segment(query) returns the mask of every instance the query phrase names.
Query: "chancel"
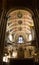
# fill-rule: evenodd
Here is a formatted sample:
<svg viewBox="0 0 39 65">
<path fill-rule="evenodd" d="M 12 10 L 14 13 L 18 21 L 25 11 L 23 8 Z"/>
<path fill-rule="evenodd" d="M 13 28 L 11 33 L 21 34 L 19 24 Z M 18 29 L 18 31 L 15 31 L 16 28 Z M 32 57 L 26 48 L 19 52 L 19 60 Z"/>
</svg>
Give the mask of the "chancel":
<svg viewBox="0 0 39 65">
<path fill-rule="evenodd" d="M 35 65 L 39 64 L 39 12 L 38 8 L 39 10 L 39 5 L 37 0 L 25 0 L 27 1 L 23 0 L 18 0 L 20 1 L 16 0 L 17 1 L 13 0 L 0 0 L 0 4 L 1 2 L 0 7 L 0 65 L 9 65 L 7 64 L 11 65 L 15 65 L 19 64 L 28 65 L 26 64 L 31 65 Z"/>
</svg>

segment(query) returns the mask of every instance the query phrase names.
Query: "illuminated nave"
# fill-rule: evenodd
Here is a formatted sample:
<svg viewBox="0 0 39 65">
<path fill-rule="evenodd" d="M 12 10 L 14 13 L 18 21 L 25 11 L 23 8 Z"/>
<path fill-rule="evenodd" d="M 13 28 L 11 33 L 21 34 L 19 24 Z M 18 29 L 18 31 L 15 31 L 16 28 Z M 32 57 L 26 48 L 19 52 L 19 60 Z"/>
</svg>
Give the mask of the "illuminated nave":
<svg viewBox="0 0 39 65">
<path fill-rule="evenodd" d="M 0 0 L 1 4 L 0 5 L 0 64 L 3 65 L 14 65 L 19 64 L 28 65 L 26 64 L 30 65 L 33 64 L 31 65 L 35 65 L 39 64 L 39 7 L 38 3 L 39 1 L 35 0 L 29 0 L 31 1 L 27 0 L 26 1 L 24 0 L 25 1 L 19 0 L 20 1 L 16 0 L 17 1 L 13 0 L 1 0 L 3 1 Z"/>
</svg>

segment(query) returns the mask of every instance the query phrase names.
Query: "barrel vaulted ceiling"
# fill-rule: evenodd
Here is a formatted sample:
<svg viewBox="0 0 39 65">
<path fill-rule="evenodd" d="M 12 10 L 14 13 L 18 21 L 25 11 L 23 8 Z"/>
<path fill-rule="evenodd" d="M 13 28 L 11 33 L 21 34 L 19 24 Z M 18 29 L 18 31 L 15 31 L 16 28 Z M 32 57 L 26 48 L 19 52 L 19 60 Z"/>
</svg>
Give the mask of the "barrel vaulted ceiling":
<svg viewBox="0 0 39 65">
<path fill-rule="evenodd" d="M 31 33 L 31 29 L 34 25 L 32 17 L 32 14 L 29 12 L 25 10 L 20 10 L 22 9 L 13 11 L 8 15 L 7 26 L 6 32 L 8 32 L 9 30 L 10 34 L 14 34 L 12 33 L 16 32 L 14 33 L 18 32 L 22 32 Z"/>
</svg>

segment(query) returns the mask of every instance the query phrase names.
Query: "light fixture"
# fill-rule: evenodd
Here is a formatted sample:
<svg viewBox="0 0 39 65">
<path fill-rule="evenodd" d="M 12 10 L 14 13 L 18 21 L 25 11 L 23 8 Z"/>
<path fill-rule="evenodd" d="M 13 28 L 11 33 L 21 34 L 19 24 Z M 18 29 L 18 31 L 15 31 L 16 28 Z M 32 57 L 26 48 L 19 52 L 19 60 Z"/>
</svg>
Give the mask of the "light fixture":
<svg viewBox="0 0 39 65">
<path fill-rule="evenodd" d="M 5 56 L 3 58 L 3 62 L 7 62 L 5 63 L 9 62 L 7 54 L 5 54 Z"/>
</svg>

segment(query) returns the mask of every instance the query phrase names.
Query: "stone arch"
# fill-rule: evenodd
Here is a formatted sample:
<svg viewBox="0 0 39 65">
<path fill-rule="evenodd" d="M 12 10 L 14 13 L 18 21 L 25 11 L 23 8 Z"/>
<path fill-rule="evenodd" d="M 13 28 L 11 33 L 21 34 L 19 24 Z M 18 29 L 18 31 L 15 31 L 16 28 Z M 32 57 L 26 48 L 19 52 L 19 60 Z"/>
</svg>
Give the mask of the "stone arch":
<svg viewBox="0 0 39 65">
<path fill-rule="evenodd" d="M 33 17 L 34 14 L 30 9 L 26 8 L 15 8 L 11 9 L 8 11 L 6 16 L 7 16 L 11 13 L 17 10 L 23 10 L 29 12 L 27 13 L 31 13 L 29 14 Z M 24 35 L 22 35 L 24 38 L 25 35 L 23 32 Z M 16 34 L 18 33 L 16 33 L 14 37 L 17 37 L 16 36 Z M 20 36 L 18 35 L 17 35 L 18 37 Z M 33 19 L 33 18 L 32 17 L 32 19 Z M 33 23 L 34 23 L 34 22 L 33 21 Z M 16 39 L 17 38 L 15 38 L 15 39 Z M 26 38 L 25 37 L 25 39 L 26 39 Z"/>
</svg>

